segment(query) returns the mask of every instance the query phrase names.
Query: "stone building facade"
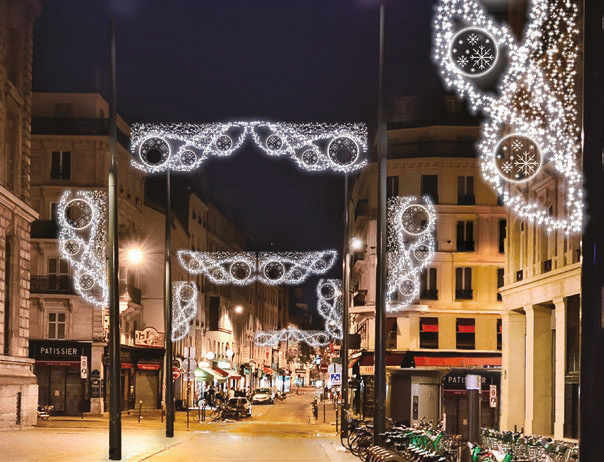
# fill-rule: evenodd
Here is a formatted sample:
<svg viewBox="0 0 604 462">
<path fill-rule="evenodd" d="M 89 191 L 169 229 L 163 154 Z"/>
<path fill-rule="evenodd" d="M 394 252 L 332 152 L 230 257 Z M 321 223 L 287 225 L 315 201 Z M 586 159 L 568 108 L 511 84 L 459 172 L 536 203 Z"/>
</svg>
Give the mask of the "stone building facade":
<svg viewBox="0 0 604 462">
<path fill-rule="evenodd" d="M 30 253 L 30 225 L 38 217 L 30 202 L 31 99 L 33 32 L 33 25 L 40 12 L 40 4 L 34 0 L 2 0 L 0 4 L 0 326 L 2 330 L 0 337 L 0 428 L 29 426 L 36 423 L 37 385 L 33 369 L 33 361 L 28 358 Z"/>
</svg>

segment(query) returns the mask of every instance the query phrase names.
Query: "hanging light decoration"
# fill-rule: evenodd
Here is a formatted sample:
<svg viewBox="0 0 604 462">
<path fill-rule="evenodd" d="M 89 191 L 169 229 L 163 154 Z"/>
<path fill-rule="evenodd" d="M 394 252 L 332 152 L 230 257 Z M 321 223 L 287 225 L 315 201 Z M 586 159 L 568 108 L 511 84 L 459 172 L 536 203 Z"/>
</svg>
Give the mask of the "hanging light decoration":
<svg viewBox="0 0 604 462">
<path fill-rule="evenodd" d="M 178 281 L 172 283 L 172 303 L 173 311 L 172 340 L 177 341 L 183 339 L 189 334 L 191 321 L 194 319 L 197 313 L 198 290 L 194 282 Z"/>
</svg>

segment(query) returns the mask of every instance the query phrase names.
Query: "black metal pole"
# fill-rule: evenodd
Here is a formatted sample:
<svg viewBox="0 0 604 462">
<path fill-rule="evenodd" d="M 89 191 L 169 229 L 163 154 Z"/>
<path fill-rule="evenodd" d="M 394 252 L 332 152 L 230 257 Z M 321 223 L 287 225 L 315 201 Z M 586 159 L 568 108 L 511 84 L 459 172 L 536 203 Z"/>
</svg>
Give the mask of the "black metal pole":
<svg viewBox="0 0 604 462">
<path fill-rule="evenodd" d="M 119 290 L 119 282 L 118 271 L 119 267 L 118 234 L 117 153 L 117 125 L 115 31 L 114 20 L 110 22 L 110 89 L 109 112 L 109 147 L 111 159 L 108 178 L 108 283 L 109 305 L 109 352 L 110 356 L 109 379 L 110 384 L 109 411 L 109 460 L 121 460 L 122 445 L 121 436 L 121 370 L 120 347 Z"/>
<path fill-rule="evenodd" d="M 380 433 L 384 432 L 386 415 L 385 411 L 386 391 L 385 311 L 386 303 L 387 251 L 386 247 L 387 239 L 386 194 L 387 168 L 387 130 L 385 116 L 384 91 L 384 54 L 385 2 L 382 0 L 380 6 L 379 67 L 378 115 L 377 152 L 377 181 L 378 185 L 377 224 L 377 260 L 376 283 L 375 330 L 374 392 L 374 443 L 378 444 L 380 440 Z"/>
<path fill-rule="evenodd" d="M 164 277 L 165 281 L 164 292 L 165 335 L 166 351 L 165 395 L 166 421 L 166 437 L 174 437 L 174 403 L 173 390 L 172 367 L 172 302 L 171 279 L 171 197 L 170 170 L 168 169 L 166 173 L 166 211 L 165 234 L 165 262 Z"/>
<path fill-rule="evenodd" d="M 602 356 L 604 352 L 604 316 L 602 304 L 603 275 L 604 271 L 602 236 L 604 231 L 602 199 L 603 195 L 602 154 L 602 66 L 601 61 L 604 54 L 602 23 L 603 6 L 601 1 L 584 0 L 583 77 L 583 125 L 582 129 L 583 153 L 583 167 L 586 205 L 585 214 L 585 224 L 582 238 L 581 337 L 580 396 L 579 440 L 581 461 L 602 460 L 602 416 L 604 416 L 604 401 L 601 396 L 604 379 L 604 370 L 602 366 Z"/>
<path fill-rule="evenodd" d="M 341 385 L 342 395 L 341 429 L 342 435 L 346 436 L 348 431 L 347 422 L 347 413 L 343 411 L 348 408 L 348 372 L 349 328 L 349 308 L 350 286 L 350 244 L 349 209 L 349 193 L 348 174 L 345 174 L 344 183 L 344 231 L 343 254 L 343 289 L 342 300 L 343 304 L 342 309 L 342 333 L 343 333 L 341 349 L 342 367 Z"/>
</svg>

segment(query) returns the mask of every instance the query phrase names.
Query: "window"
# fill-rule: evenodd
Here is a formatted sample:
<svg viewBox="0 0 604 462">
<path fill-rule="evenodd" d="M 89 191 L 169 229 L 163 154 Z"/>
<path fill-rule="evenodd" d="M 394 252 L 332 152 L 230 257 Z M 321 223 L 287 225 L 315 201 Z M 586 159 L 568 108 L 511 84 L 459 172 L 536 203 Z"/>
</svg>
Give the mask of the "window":
<svg viewBox="0 0 604 462">
<path fill-rule="evenodd" d="M 497 271 L 497 288 L 498 290 L 497 295 L 497 299 L 498 301 L 502 301 L 502 296 L 499 290 L 504 284 L 504 269 L 502 268 L 498 268 Z"/>
<path fill-rule="evenodd" d="M 25 29 L 17 25 L 19 24 L 11 24 L 11 27 L 8 28 L 6 44 L 6 68 L 8 78 L 15 87 L 19 87 L 19 76 L 21 75 L 22 49 L 22 36 L 21 31 Z M 9 21 L 9 24 L 13 22 L 15 21 Z"/>
<path fill-rule="evenodd" d="M 12 284 L 11 265 L 13 257 L 11 241 L 7 238 L 5 241 L 5 254 L 4 277 L 5 286 L 4 309 L 3 343 L 4 356 L 8 356 L 10 353 L 11 327 L 12 309 L 11 311 L 12 295 Z"/>
<path fill-rule="evenodd" d="M 456 268 L 456 285 L 455 298 L 459 300 L 470 300 L 473 298 L 472 281 L 472 268 Z"/>
<path fill-rule="evenodd" d="M 386 318 L 386 333 L 387 337 L 386 342 L 386 349 L 397 349 L 397 318 Z"/>
<path fill-rule="evenodd" d="M 220 297 L 210 297 L 209 303 L 208 318 L 206 322 L 210 331 L 219 331 L 220 303 Z"/>
<path fill-rule="evenodd" d="M 48 339 L 65 339 L 66 325 L 66 314 L 62 312 L 52 312 L 48 314 Z"/>
<path fill-rule="evenodd" d="M 506 229 L 507 225 L 507 221 L 504 219 L 500 219 L 499 222 L 499 253 L 504 253 L 505 247 Z"/>
<path fill-rule="evenodd" d="M 51 156 L 51 170 L 50 175 L 51 179 L 61 179 L 66 180 L 70 179 L 70 170 L 71 166 L 70 161 L 71 154 L 70 151 L 52 151 Z"/>
<path fill-rule="evenodd" d="M 60 289 L 64 290 L 68 289 L 68 272 L 69 268 L 67 260 L 59 258 L 48 258 L 48 290 L 56 290 Z"/>
<path fill-rule="evenodd" d="M 438 317 L 420 317 L 420 348 L 438 349 Z"/>
<path fill-rule="evenodd" d="M 474 251 L 473 226 L 473 221 L 458 221 L 457 224 L 456 246 L 458 252 L 469 252 Z"/>
<path fill-rule="evenodd" d="M 497 319 L 497 333 L 496 331 L 497 337 L 497 350 L 502 350 L 502 319 Z"/>
<path fill-rule="evenodd" d="M 458 176 L 458 205 L 475 205 L 474 186 L 474 180 L 473 176 Z"/>
<path fill-rule="evenodd" d="M 438 175 L 422 175 L 421 184 L 421 194 L 430 196 L 434 204 L 438 204 Z"/>
<path fill-rule="evenodd" d="M 428 268 L 421 273 L 420 282 L 421 282 L 420 297 L 421 299 L 434 300 L 438 300 L 437 279 L 437 268 Z"/>
<path fill-rule="evenodd" d="M 471 318 L 457 318 L 456 323 L 456 348 L 461 349 L 470 350 L 475 349 L 475 319 Z"/>
<path fill-rule="evenodd" d="M 391 176 L 387 177 L 387 197 L 389 197 L 398 196 L 399 186 L 399 177 L 397 176 Z"/>
</svg>

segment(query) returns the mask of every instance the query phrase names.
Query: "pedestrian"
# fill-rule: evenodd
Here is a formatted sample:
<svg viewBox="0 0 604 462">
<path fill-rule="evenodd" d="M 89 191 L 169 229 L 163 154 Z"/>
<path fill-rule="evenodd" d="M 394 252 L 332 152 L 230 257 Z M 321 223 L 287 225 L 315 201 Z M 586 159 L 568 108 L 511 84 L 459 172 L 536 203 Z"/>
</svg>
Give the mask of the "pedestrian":
<svg viewBox="0 0 604 462">
<path fill-rule="evenodd" d="M 209 401 L 210 407 L 214 407 L 215 403 L 215 390 L 213 385 L 211 385 L 208 392 L 209 394 Z"/>
<path fill-rule="evenodd" d="M 229 400 L 234 397 L 235 397 L 235 391 L 232 387 L 228 389 L 227 395 L 227 399 Z"/>
</svg>

